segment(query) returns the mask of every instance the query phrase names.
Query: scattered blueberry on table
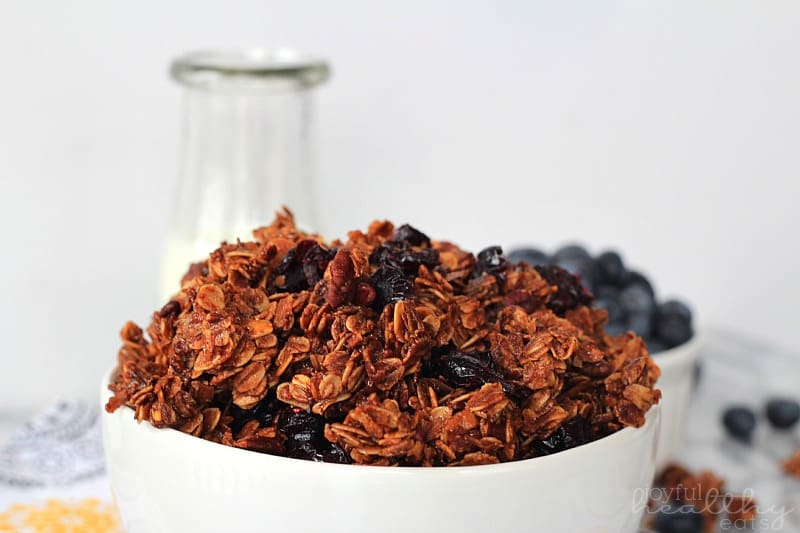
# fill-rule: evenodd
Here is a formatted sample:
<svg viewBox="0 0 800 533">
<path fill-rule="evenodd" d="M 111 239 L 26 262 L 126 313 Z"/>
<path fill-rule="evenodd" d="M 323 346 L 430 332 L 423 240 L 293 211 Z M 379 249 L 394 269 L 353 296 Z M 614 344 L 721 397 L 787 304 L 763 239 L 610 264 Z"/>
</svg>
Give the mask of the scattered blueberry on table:
<svg viewBox="0 0 800 533">
<path fill-rule="evenodd" d="M 550 256 L 539 248 L 518 248 L 508 254 L 509 260 L 514 262 L 523 261 L 533 265 L 557 265 L 580 277 L 582 282 L 595 296 L 594 306 L 607 310 L 609 317 L 606 329 L 608 333 L 614 335 L 629 331 L 633 331 L 645 339 L 650 353 L 654 354 L 681 345 L 693 337 L 692 312 L 686 304 L 677 300 L 658 301 L 650 280 L 639 271 L 627 268 L 619 252 L 610 250 L 593 257 L 585 247 L 577 244 L 570 244 L 559 248 Z"/>
<path fill-rule="evenodd" d="M 800 419 L 800 403 L 795 400 L 783 398 L 775 398 L 767 401 L 765 411 L 767 419 L 774 428 L 782 430 L 790 429 L 796 425 Z"/>
<path fill-rule="evenodd" d="M 743 443 L 750 444 L 752 440 L 753 433 L 755 429 L 757 421 L 753 410 L 745 406 L 732 406 L 725 409 L 722 419 L 723 424 L 729 435 L 733 438 Z"/>
</svg>

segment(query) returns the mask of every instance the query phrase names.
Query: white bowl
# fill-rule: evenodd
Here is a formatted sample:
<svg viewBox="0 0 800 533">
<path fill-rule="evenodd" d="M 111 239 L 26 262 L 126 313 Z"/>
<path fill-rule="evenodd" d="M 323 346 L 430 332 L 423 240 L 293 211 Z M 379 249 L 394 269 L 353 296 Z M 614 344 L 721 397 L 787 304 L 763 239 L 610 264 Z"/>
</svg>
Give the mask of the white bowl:
<svg viewBox="0 0 800 533">
<path fill-rule="evenodd" d="M 668 463 L 676 458 L 682 444 L 686 418 L 692 392 L 692 385 L 694 381 L 694 368 L 702 343 L 702 337 L 696 332 L 694 336 L 686 343 L 653 355 L 653 359 L 661 370 L 661 375 L 655 386 L 662 390 L 661 409 L 661 426 L 656 463 L 657 470 L 663 469 Z"/>
<path fill-rule="evenodd" d="M 548 456 L 505 464 L 462 467 L 379 467 L 317 463 L 262 454 L 220 445 L 170 429 L 157 429 L 146 423 L 138 424 L 127 406 L 102 416 L 104 447 L 113 492 L 127 533 L 194 533 L 235 531 L 392 532 L 475 532 L 502 531 L 506 533 L 529 531 L 616 533 L 637 531 L 654 472 L 660 410 L 654 405 L 643 428 L 627 428 L 593 443 Z M 109 373 L 104 381 L 100 401 L 107 402 Z"/>
</svg>

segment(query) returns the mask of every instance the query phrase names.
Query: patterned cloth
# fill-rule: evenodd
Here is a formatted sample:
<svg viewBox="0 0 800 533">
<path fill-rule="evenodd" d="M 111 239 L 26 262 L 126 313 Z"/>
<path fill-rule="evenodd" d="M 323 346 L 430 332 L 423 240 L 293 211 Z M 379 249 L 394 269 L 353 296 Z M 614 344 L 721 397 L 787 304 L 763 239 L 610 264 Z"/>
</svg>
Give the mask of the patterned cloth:
<svg viewBox="0 0 800 533">
<path fill-rule="evenodd" d="M 11 436 L 10 440 L 0 451 L 0 533 L 117 533 L 122 531 L 105 474 L 98 412 L 79 402 L 60 402 L 39 413 Z"/>
</svg>

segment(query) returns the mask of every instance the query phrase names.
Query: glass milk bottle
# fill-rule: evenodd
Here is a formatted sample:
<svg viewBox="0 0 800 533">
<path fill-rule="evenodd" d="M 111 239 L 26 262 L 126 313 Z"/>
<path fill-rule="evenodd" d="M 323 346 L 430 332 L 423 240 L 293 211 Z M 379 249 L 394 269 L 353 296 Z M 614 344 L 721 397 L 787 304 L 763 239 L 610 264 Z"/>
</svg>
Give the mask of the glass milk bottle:
<svg viewBox="0 0 800 533">
<path fill-rule="evenodd" d="M 224 240 L 250 240 L 252 228 L 270 223 L 276 211 L 286 206 L 294 213 L 298 226 L 308 230 L 317 230 L 312 198 L 312 147 L 313 89 L 329 77 L 329 67 L 325 61 L 286 49 L 194 52 L 175 59 L 171 67 L 171 76 L 184 87 L 183 104 L 183 144 L 178 183 L 163 258 L 160 296 L 164 302 L 179 290 L 181 278 L 191 263 L 203 259 Z"/>
</svg>

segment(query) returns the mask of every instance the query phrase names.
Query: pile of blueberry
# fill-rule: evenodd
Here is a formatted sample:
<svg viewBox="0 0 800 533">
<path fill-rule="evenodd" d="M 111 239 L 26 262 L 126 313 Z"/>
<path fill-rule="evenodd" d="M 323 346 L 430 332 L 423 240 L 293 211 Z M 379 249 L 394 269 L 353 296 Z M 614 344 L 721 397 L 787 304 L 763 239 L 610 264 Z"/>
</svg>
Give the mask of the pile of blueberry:
<svg viewBox="0 0 800 533">
<path fill-rule="evenodd" d="M 533 265 L 557 265 L 580 277 L 582 282 L 595 295 L 594 306 L 608 310 L 609 320 L 606 329 L 609 334 L 615 335 L 628 331 L 633 331 L 646 340 L 650 353 L 657 353 L 687 342 L 693 335 L 691 311 L 687 305 L 677 300 L 657 302 L 652 284 L 642 273 L 627 268 L 618 252 L 606 251 L 594 257 L 582 246 L 572 244 L 559 248 L 553 255 L 548 255 L 540 250 L 532 248 L 520 248 L 512 251 L 507 257 L 513 262 L 523 261 Z"/>
<path fill-rule="evenodd" d="M 758 418 L 755 411 L 746 405 L 734 405 L 725 409 L 722 416 L 722 423 L 729 435 L 740 442 L 751 445 Z M 800 420 L 800 402 L 789 398 L 774 398 L 767 401 L 764 410 L 764 414 L 767 420 L 774 429 L 783 431 L 791 429 L 797 425 Z"/>
</svg>

